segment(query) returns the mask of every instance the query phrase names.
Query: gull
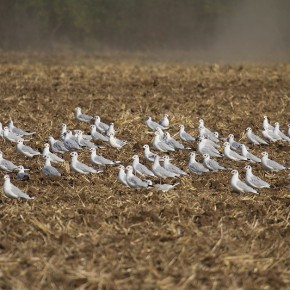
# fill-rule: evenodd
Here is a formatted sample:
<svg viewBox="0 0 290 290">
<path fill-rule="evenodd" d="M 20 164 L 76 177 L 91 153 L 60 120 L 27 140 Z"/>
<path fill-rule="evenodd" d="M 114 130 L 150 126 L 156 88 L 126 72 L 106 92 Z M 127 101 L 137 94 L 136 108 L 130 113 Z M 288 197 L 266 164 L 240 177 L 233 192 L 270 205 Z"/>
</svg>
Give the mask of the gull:
<svg viewBox="0 0 290 290">
<path fill-rule="evenodd" d="M 71 133 L 71 131 L 69 131 L 64 135 L 64 139 L 63 141 L 64 145 L 66 148 L 66 149 L 70 151 L 82 149 L 82 148 L 74 138 L 71 137 L 73 137 Z"/>
<path fill-rule="evenodd" d="M 151 117 L 149 116 L 148 116 L 146 121 L 146 125 L 152 130 L 156 130 L 159 126 L 161 129 L 166 129 L 166 128 L 156 122 L 152 121 Z"/>
<path fill-rule="evenodd" d="M 171 137 L 169 132 L 166 132 L 165 135 L 164 139 L 167 145 L 168 145 L 174 148 L 175 149 L 183 149 L 185 148 L 184 145 L 177 141 L 173 138 Z"/>
<path fill-rule="evenodd" d="M 159 127 L 157 127 L 156 130 L 158 132 L 161 139 L 164 139 L 165 135 L 164 131 Z"/>
<path fill-rule="evenodd" d="M 96 149 L 94 148 L 90 148 L 89 151 L 91 152 L 90 159 L 93 164 L 98 165 L 103 165 L 101 166 L 108 165 L 115 165 L 120 163 L 120 161 L 114 161 L 107 159 L 102 156 L 96 154 Z"/>
<path fill-rule="evenodd" d="M 216 148 L 216 149 L 221 147 L 221 146 L 210 139 L 208 138 L 210 137 L 200 136 L 199 135 L 199 139 L 200 141 L 204 140 L 204 145 L 208 147 L 212 147 Z"/>
<path fill-rule="evenodd" d="M 49 136 L 48 139 L 49 142 L 51 147 L 51 150 L 56 153 L 62 153 L 62 154 L 69 151 L 65 146 L 63 142 L 59 140 L 55 140 L 52 136 Z"/>
<path fill-rule="evenodd" d="M 114 127 L 114 123 L 110 123 L 108 130 L 107 129 L 105 133 L 108 137 L 111 133 L 114 137 L 115 136 L 115 132 L 116 134 Z"/>
<path fill-rule="evenodd" d="M 23 181 L 25 181 L 29 180 L 29 175 L 26 173 L 24 172 L 29 170 L 30 169 L 26 169 L 21 165 L 20 165 L 16 168 L 18 168 L 18 172 L 16 176 L 16 179 Z"/>
<path fill-rule="evenodd" d="M 82 133 L 82 138 L 87 141 L 91 141 L 93 139 L 91 135 L 83 134 L 83 131 Z M 75 136 L 77 139 L 77 136 L 80 131 L 81 130 L 74 130 Z"/>
<path fill-rule="evenodd" d="M 260 163 L 261 161 L 262 160 L 253 154 L 249 152 L 248 151 L 245 145 L 243 144 L 240 145 L 241 151 L 241 155 L 248 159 L 248 160 L 252 162 L 256 162 Z"/>
<path fill-rule="evenodd" d="M 60 136 L 61 136 L 67 133 L 67 125 L 64 123 L 62 123 L 61 126 Z"/>
<path fill-rule="evenodd" d="M 169 118 L 168 114 L 164 114 L 163 118 L 160 120 L 159 125 L 160 125 L 165 128 L 169 128 L 169 123 L 170 125 Z"/>
<path fill-rule="evenodd" d="M 258 194 L 258 192 L 253 188 L 249 186 L 245 183 L 240 180 L 239 178 L 239 174 L 237 170 L 232 170 L 231 173 L 232 173 L 232 177 L 230 183 L 231 187 L 234 192 L 243 193 L 253 193 Z"/>
<path fill-rule="evenodd" d="M 274 134 L 278 135 L 279 137 L 286 141 L 290 141 L 290 138 L 286 136 L 282 131 L 281 133 L 279 126 L 280 128 L 279 122 L 276 122 L 275 125 L 274 130 Z"/>
<path fill-rule="evenodd" d="M 249 126 L 246 130 L 246 135 L 250 143 L 258 145 L 268 145 L 268 143 L 260 137 L 257 135 L 256 135 L 253 133 L 251 128 Z"/>
<path fill-rule="evenodd" d="M 84 114 L 81 113 L 81 109 L 80 107 L 76 107 L 75 109 L 76 115 L 76 119 L 83 122 L 89 122 L 93 120 L 94 118 L 95 117 Z"/>
<path fill-rule="evenodd" d="M 144 155 L 147 160 L 151 162 L 154 162 L 155 156 L 156 156 L 158 155 L 150 151 L 149 145 L 145 144 L 144 146 L 143 144 L 144 151 Z"/>
<path fill-rule="evenodd" d="M 33 157 L 39 155 L 41 155 L 41 153 L 26 145 L 24 145 L 22 140 L 19 140 L 17 143 L 16 148 L 17 152 L 18 152 L 26 156 L 27 157 Z"/>
<path fill-rule="evenodd" d="M 171 151 L 175 151 L 175 149 L 164 141 L 163 138 L 162 140 L 158 131 L 155 131 L 155 135 L 152 142 L 153 147 L 159 150 L 159 151 L 166 152 Z"/>
<path fill-rule="evenodd" d="M 268 153 L 266 152 L 262 152 L 261 154 L 262 156 L 261 160 L 262 166 L 265 170 L 270 171 L 277 171 L 286 169 L 286 167 L 280 164 L 279 163 L 268 158 Z"/>
<path fill-rule="evenodd" d="M 93 173 L 97 173 L 104 172 L 101 170 L 97 170 L 83 163 L 78 160 L 78 153 L 76 152 L 71 152 L 70 154 L 72 158 L 71 159 L 70 165 L 72 169 L 73 170 L 78 173 L 86 174 Z"/>
<path fill-rule="evenodd" d="M 203 125 L 199 125 L 198 130 L 199 128 L 199 135 L 202 136 L 206 137 L 213 141 L 214 142 L 218 142 L 221 141 L 217 138 L 215 133 L 214 132 L 210 132 L 210 133 L 206 130 L 204 129 L 206 129 Z"/>
<path fill-rule="evenodd" d="M 247 161 L 248 159 L 248 158 L 238 154 L 238 153 L 234 151 L 230 148 L 230 144 L 227 142 L 225 142 L 224 145 L 224 156 L 228 158 L 229 159 L 237 161 L 242 161 L 240 160 Z"/>
<path fill-rule="evenodd" d="M 204 134 L 208 135 L 212 135 L 213 133 L 212 131 L 205 127 L 204 122 L 204 120 L 202 119 L 199 120 L 199 125 L 198 127 L 202 129 Z"/>
<path fill-rule="evenodd" d="M 191 136 L 189 133 L 185 132 L 185 128 L 184 125 L 179 125 L 179 135 L 181 140 L 188 142 L 193 142 L 195 141 L 195 137 Z"/>
<path fill-rule="evenodd" d="M 92 139 L 96 141 L 99 140 L 107 142 L 109 141 L 109 138 L 96 131 L 96 125 L 91 125 L 91 133 L 90 133 L 92 137 Z"/>
<path fill-rule="evenodd" d="M 18 166 L 17 166 L 10 161 L 3 158 L 3 154 L 0 150 L 0 169 L 10 172 L 11 172 L 18 169 Z"/>
<path fill-rule="evenodd" d="M 10 131 L 11 132 L 18 135 L 22 136 L 26 135 L 26 136 L 35 134 L 35 132 L 32 132 L 20 129 L 20 128 L 15 127 L 12 120 L 11 119 L 8 123 L 8 127 Z"/>
<path fill-rule="evenodd" d="M 4 135 L 2 134 L 4 133 L 3 128 L 3 126 L 1 122 L 0 123 L 0 135 L 3 139 Z"/>
<path fill-rule="evenodd" d="M 127 169 L 126 178 L 127 183 L 130 187 L 137 188 L 150 188 L 152 183 L 147 181 L 143 181 L 138 177 L 133 174 L 133 167 L 131 166 L 127 166 L 126 169 Z"/>
<path fill-rule="evenodd" d="M 199 139 L 198 143 L 197 152 L 202 155 L 203 154 L 209 154 L 209 156 L 214 157 L 221 157 L 223 156 L 216 148 L 212 146 L 208 143 L 208 139 L 205 139 L 204 136 L 201 136 Z"/>
<path fill-rule="evenodd" d="M 123 165 L 119 165 L 118 169 L 119 169 L 118 175 L 118 179 L 123 185 L 128 186 L 129 186 L 127 182 L 126 177 L 125 167 Z"/>
<path fill-rule="evenodd" d="M 288 135 L 290 138 L 290 124 L 288 124 Z"/>
<path fill-rule="evenodd" d="M 22 137 L 14 133 L 10 132 L 8 127 L 4 127 L 3 134 L 4 139 L 5 139 L 12 142 L 18 142 L 20 140 L 25 141 Z"/>
<path fill-rule="evenodd" d="M 265 136 L 263 137 L 270 141 L 275 142 L 279 140 L 282 140 L 282 138 L 273 131 L 268 129 L 263 129 L 262 131 L 262 135 Z"/>
<path fill-rule="evenodd" d="M 82 146 L 80 147 L 96 148 L 105 148 L 101 146 L 99 146 L 93 143 L 88 140 L 83 139 L 82 134 L 83 134 L 82 131 L 78 130 L 77 129 L 76 138 L 77 136 L 77 141 L 78 145 Z"/>
<path fill-rule="evenodd" d="M 156 156 L 153 163 L 152 167 L 152 171 L 153 171 L 155 175 L 161 178 L 173 177 L 177 177 L 180 175 L 175 173 L 174 173 L 167 170 L 160 165 L 159 160 L 159 156 Z"/>
<path fill-rule="evenodd" d="M 197 162 L 195 158 L 196 156 L 195 152 L 191 152 L 189 161 L 188 166 L 191 172 L 201 175 L 200 174 L 207 172 L 209 172 L 209 169 L 205 167 L 202 163 Z"/>
<path fill-rule="evenodd" d="M 45 161 L 43 169 L 43 173 L 45 176 L 52 177 L 56 177 L 61 176 L 61 174 L 56 168 L 51 165 L 51 159 L 49 155 L 45 155 L 44 157 Z"/>
<path fill-rule="evenodd" d="M 163 159 L 163 167 L 167 170 L 171 172 L 175 173 L 179 175 L 187 175 L 185 176 L 189 175 L 184 171 L 182 170 L 178 167 L 174 165 L 170 162 L 170 160 L 169 156 L 165 156 Z"/>
<path fill-rule="evenodd" d="M 164 192 L 166 192 L 174 188 L 178 185 L 180 184 L 178 183 L 174 183 L 176 184 L 155 184 L 154 187 L 158 190 Z"/>
<path fill-rule="evenodd" d="M 118 150 L 120 149 L 127 144 L 129 143 L 126 141 L 125 141 L 118 139 L 111 134 L 109 136 L 109 144 L 113 147 L 118 149 Z"/>
<path fill-rule="evenodd" d="M 135 155 L 132 157 L 133 161 L 132 166 L 135 172 L 136 173 L 141 175 L 142 176 L 150 176 L 155 177 L 154 173 L 150 170 L 144 165 L 139 162 L 139 156 L 137 155 Z"/>
<path fill-rule="evenodd" d="M 245 182 L 250 186 L 256 188 L 270 188 L 270 184 L 266 182 L 260 178 L 256 176 L 252 173 L 252 167 L 249 165 L 248 165 L 244 167 L 246 170 L 246 175 Z"/>
<path fill-rule="evenodd" d="M 242 143 L 238 142 L 234 140 L 234 136 L 233 134 L 229 134 L 228 137 L 228 143 L 229 143 L 232 150 L 240 151 Z M 246 146 L 245 145 L 246 149 L 250 149 L 248 148 L 250 147 Z"/>
<path fill-rule="evenodd" d="M 203 154 L 204 159 L 203 162 L 204 167 L 212 171 L 216 171 L 221 170 L 227 169 L 226 168 L 220 165 L 217 161 L 210 159 L 210 156 L 207 154 Z"/>
<path fill-rule="evenodd" d="M 109 129 L 109 125 L 105 123 L 101 122 L 101 120 L 99 116 L 96 116 L 95 119 L 95 123 L 96 129 L 103 133 L 104 133 Z"/>
<path fill-rule="evenodd" d="M 44 144 L 44 150 L 43 148 L 42 154 L 43 156 L 47 156 L 46 155 L 50 157 L 50 161 L 53 162 L 57 163 L 60 162 L 64 162 L 64 159 L 61 158 L 55 154 L 51 152 L 50 151 L 50 145 L 47 143 Z"/>
<path fill-rule="evenodd" d="M 5 175 L 4 177 L 3 192 L 6 197 L 11 198 L 19 198 L 30 199 L 34 199 L 34 197 L 30 197 L 29 195 L 25 193 L 17 187 L 13 185 L 10 181 L 10 179 L 9 175 Z"/>
<path fill-rule="evenodd" d="M 274 129 L 274 127 L 269 123 L 268 118 L 269 117 L 265 116 L 263 117 L 263 121 L 262 128 L 265 130 L 269 130 L 273 131 Z"/>
</svg>

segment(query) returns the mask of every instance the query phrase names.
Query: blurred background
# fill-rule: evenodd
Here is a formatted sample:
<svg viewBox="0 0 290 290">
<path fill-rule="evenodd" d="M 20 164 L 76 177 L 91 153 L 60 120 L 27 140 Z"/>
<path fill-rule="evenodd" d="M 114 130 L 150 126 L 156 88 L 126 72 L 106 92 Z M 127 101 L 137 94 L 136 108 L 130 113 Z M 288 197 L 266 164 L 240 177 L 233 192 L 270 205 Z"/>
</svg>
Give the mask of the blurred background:
<svg viewBox="0 0 290 290">
<path fill-rule="evenodd" d="M 105 51 L 142 52 L 171 55 L 185 53 L 193 58 L 235 60 L 261 60 L 265 59 L 274 60 L 288 60 L 290 56 L 290 0 L 0 0 L 0 50 L 33 50 L 52 51 L 64 48 L 89 51 Z"/>
</svg>

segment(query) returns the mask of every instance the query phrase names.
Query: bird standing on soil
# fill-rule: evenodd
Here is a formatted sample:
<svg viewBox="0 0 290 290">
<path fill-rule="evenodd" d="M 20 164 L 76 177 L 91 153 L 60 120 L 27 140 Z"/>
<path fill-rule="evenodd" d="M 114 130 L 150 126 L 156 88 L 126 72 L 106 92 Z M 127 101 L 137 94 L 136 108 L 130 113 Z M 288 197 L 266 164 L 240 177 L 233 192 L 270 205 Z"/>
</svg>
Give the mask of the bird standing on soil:
<svg viewBox="0 0 290 290">
<path fill-rule="evenodd" d="M 14 124 L 12 120 L 11 119 L 8 123 L 8 127 L 10 131 L 11 132 L 20 136 L 27 136 L 35 134 L 35 132 L 34 132 L 23 130 L 14 126 Z"/>
<path fill-rule="evenodd" d="M 232 170 L 231 173 L 232 173 L 232 177 L 230 183 L 231 187 L 234 192 L 241 193 L 253 193 L 258 194 L 258 193 L 255 189 L 243 182 L 239 179 L 239 174 L 237 170 Z"/>
<path fill-rule="evenodd" d="M 93 173 L 97 173 L 104 172 L 101 170 L 97 170 L 83 163 L 78 160 L 78 153 L 76 152 L 71 152 L 70 154 L 72 158 L 71 159 L 70 165 L 72 169 L 73 170 L 78 173 L 86 174 Z"/>
<path fill-rule="evenodd" d="M 286 169 L 286 167 L 280 164 L 279 163 L 268 158 L 268 154 L 267 152 L 263 152 L 261 153 L 262 157 L 261 160 L 262 166 L 265 170 L 270 171 L 277 171 Z"/>
<path fill-rule="evenodd" d="M 41 153 L 26 145 L 24 145 L 22 140 L 18 140 L 16 147 L 17 152 L 18 152 L 22 154 L 27 157 L 35 157 L 33 156 L 41 155 Z"/>
<path fill-rule="evenodd" d="M 26 173 L 24 172 L 29 170 L 30 169 L 26 169 L 21 165 L 19 166 L 18 167 L 18 172 L 16 176 L 16 179 L 23 181 L 25 181 L 29 180 L 29 175 Z"/>
<path fill-rule="evenodd" d="M 3 192 L 6 197 L 11 198 L 17 198 L 30 199 L 34 199 L 34 197 L 30 197 L 29 195 L 25 193 L 17 187 L 13 185 L 10 181 L 10 179 L 9 175 L 5 175 L 4 177 Z"/>
<path fill-rule="evenodd" d="M 56 168 L 51 165 L 51 159 L 49 155 L 45 155 L 44 157 L 45 161 L 43 169 L 43 174 L 48 177 L 57 177 L 61 176 L 61 174 Z"/>
<path fill-rule="evenodd" d="M 77 107 L 75 108 L 76 116 L 75 116 L 77 120 L 84 122 L 91 122 L 94 118 L 93 116 L 85 115 L 87 114 L 82 114 L 81 109 L 80 107 Z"/>
<path fill-rule="evenodd" d="M 252 167 L 250 165 L 246 165 L 248 166 L 245 166 L 246 172 L 246 176 L 245 180 L 248 185 L 253 187 L 256 188 L 270 188 L 270 184 L 266 182 L 260 178 L 256 176 L 252 173 Z"/>
<path fill-rule="evenodd" d="M 267 142 L 257 135 L 256 135 L 253 133 L 251 128 L 249 126 L 246 130 L 246 135 L 248 139 L 249 142 L 253 144 L 260 145 L 268 145 L 268 142 Z"/>
<path fill-rule="evenodd" d="M 199 174 L 199 175 L 206 172 L 209 172 L 209 169 L 205 167 L 202 163 L 197 162 L 195 158 L 196 156 L 195 152 L 191 152 L 188 166 L 189 170 L 194 173 Z"/>
<path fill-rule="evenodd" d="M 188 142 L 193 142 L 195 141 L 195 137 L 194 137 L 185 131 L 185 129 L 184 125 L 179 125 L 180 130 L 179 131 L 179 135 L 181 140 Z"/>
</svg>

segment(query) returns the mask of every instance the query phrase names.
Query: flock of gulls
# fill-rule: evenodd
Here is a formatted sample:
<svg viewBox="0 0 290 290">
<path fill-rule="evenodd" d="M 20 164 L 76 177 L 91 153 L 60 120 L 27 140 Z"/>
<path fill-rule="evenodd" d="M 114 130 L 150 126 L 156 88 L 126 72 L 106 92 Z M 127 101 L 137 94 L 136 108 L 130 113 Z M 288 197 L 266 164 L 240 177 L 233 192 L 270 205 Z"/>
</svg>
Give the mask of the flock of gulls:
<svg viewBox="0 0 290 290">
<path fill-rule="evenodd" d="M 120 161 L 111 160 L 101 155 L 97 154 L 98 150 L 106 147 L 96 144 L 100 141 L 120 151 L 128 142 L 117 138 L 114 123 L 109 124 L 103 123 L 98 115 L 94 117 L 81 112 L 81 108 L 77 107 L 74 112 L 76 120 L 90 124 L 90 134 L 85 134 L 80 130 L 69 131 L 66 124 L 62 124 L 59 140 L 49 135 L 48 139 L 49 143 L 45 143 L 42 153 L 24 144 L 28 137 L 36 133 L 15 127 L 11 119 L 4 128 L 0 122 L 0 135 L 7 141 L 16 143 L 16 151 L 28 158 L 40 155 L 44 158 L 43 174 L 48 177 L 60 177 L 64 175 L 53 164 L 66 162 L 60 155 L 69 152 L 71 157 L 70 166 L 72 170 L 80 174 L 95 174 L 103 172 L 106 166 L 117 165 L 119 170 L 117 180 L 125 186 L 136 189 L 145 188 L 153 188 L 165 192 L 176 187 L 179 183 L 161 183 L 161 179 L 186 177 L 191 173 L 200 175 L 221 170 L 231 170 L 232 176 L 230 182 L 231 190 L 238 193 L 251 193 L 258 194 L 258 190 L 262 188 L 270 188 L 270 184 L 253 174 L 250 163 L 259 163 L 264 170 L 274 172 L 289 169 L 289 166 L 283 165 L 269 158 L 267 151 L 258 156 L 253 154 L 248 146 L 235 140 L 232 133 L 226 138 L 221 138 L 218 132 L 214 132 L 206 127 L 204 121 L 200 118 L 198 126 L 199 136 L 195 137 L 185 131 L 184 125 L 179 126 L 178 140 L 172 137 L 168 131 L 170 124 L 169 117 L 166 113 L 159 122 L 155 122 L 149 116 L 146 121 L 147 128 L 154 134 L 152 145 L 155 151 L 151 151 L 148 144 L 143 145 L 144 158 L 150 166 L 141 163 L 138 154 L 132 157 L 132 164 L 125 167 Z M 268 118 L 264 116 L 261 133 L 263 138 L 253 133 L 251 128 L 246 128 L 246 134 L 249 144 L 267 147 L 271 142 L 281 141 L 290 142 L 290 124 L 288 124 L 287 134 L 282 132 L 277 121 L 273 127 L 269 122 Z M 16 179 L 24 181 L 29 180 L 28 170 L 22 166 L 18 166 L 3 157 L 3 153 L 0 150 L 0 169 L 7 172 L 17 171 Z M 15 198 L 34 199 L 10 182 L 10 175 L 4 175 L 3 193 L 6 197 Z M 188 165 L 186 170 L 177 166 L 170 156 L 170 152 L 178 150 L 189 150 L 189 158 Z M 245 181 L 240 180 L 238 170 L 227 168 L 217 160 L 226 158 L 236 162 L 249 162 L 245 167 Z M 78 159 L 78 150 L 89 149 L 91 165 L 87 165 Z M 197 143 L 197 150 L 192 152 L 191 147 L 193 143 Z M 203 158 L 202 162 L 196 161 L 197 156 Z"/>
</svg>

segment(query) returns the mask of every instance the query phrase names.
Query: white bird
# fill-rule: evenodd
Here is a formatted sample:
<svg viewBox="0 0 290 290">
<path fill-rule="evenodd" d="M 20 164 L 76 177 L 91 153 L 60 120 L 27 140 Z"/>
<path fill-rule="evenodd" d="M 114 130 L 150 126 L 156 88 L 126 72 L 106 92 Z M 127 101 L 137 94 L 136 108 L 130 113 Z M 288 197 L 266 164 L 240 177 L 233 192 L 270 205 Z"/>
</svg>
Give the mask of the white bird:
<svg viewBox="0 0 290 290">
<path fill-rule="evenodd" d="M 252 162 L 256 162 L 260 163 L 261 161 L 262 160 L 253 154 L 249 152 L 248 151 L 245 145 L 243 144 L 240 145 L 241 151 L 241 155 L 243 156 Z"/>
<path fill-rule="evenodd" d="M 5 171 L 11 172 L 18 169 L 18 166 L 17 166 L 10 161 L 3 158 L 3 154 L 0 150 L 0 169 L 1 169 Z"/>
<path fill-rule="evenodd" d="M 249 186 L 245 183 L 240 180 L 239 178 L 239 174 L 237 170 L 232 170 L 231 173 L 232 173 L 232 177 L 230 183 L 231 187 L 234 192 L 241 193 L 253 193 L 258 194 L 258 192 L 253 188 Z"/>
<path fill-rule="evenodd" d="M 198 127 L 203 130 L 202 133 L 206 135 L 210 135 L 214 134 L 212 131 L 205 127 L 204 120 L 202 119 L 199 120 L 199 125 Z"/>
<path fill-rule="evenodd" d="M 103 165 L 101 166 L 108 165 L 115 165 L 120 163 L 120 161 L 113 161 L 96 154 L 96 149 L 94 148 L 90 148 L 89 151 L 91 152 L 90 159 L 93 164 L 98 165 Z"/>
<path fill-rule="evenodd" d="M 166 192 L 174 188 L 178 185 L 180 184 L 178 183 L 174 183 L 176 184 L 155 184 L 154 187 L 159 191 Z"/>
<path fill-rule="evenodd" d="M 286 167 L 280 164 L 279 163 L 268 158 L 268 154 L 267 152 L 263 152 L 261 153 L 262 157 L 261 160 L 262 166 L 265 170 L 270 171 L 277 171 L 286 169 Z"/>
<path fill-rule="evenodd" d="M 44 150 L 43 148 L 42 155 L 44 156 L 46 155 L 50 157 L 50 161 L 53 162 L 57 163 L 60 162 L 64 162 L 64 159 L 61 158 L 55 154 L 51 152 L 50 151 L 50 145 L 47 143 L 44 144 Z"/>
<path fill-rule="evenodd" d="M 85 115 L 87 114 L 82 114 L 81 109 L 80 107 L 76 107 L 75 109 L 76 115 L 77 116 L 75 116 L 77 120 L 84 122 L 89 122 L 93 120 L 94 118 L 93 116 Z"/>
<path fill-rule="evenodd" d="M 8 127 L 4 127 L 3 134 L 4 139 L 5 139 L 12 142 L 17 142 L 20 141 L 18 140 L 25 141 L 21 136 L 11 132 L 10 131 Z"/>
<path fill-rule="evenodd" d="M 56 168 L 51 165 L 51 159 L 49 155 L 45 155 L 44 157 L 45 161 L 44 165 L 43 170 L 44 175 L 50 177 L 57 177 L 61 176 L 61 174 Z"/>
<path fill-rule="evenodd" d="M 158 131 L 155 131 L 155 135 L 152 142 L 153 147 L 160 151 L 165 152 L 171 151 L 175 151 L 175 149 L 164 141 L 163 138 L 162 140 Z"/>
<path fill-rule="evenodd" d="M 288 135 L 290 138 L 290 124 L 288 124 Z"/>
<path fill-rule="evenodd" d="M 77 140 L 78 145 L 82 147 L 93 148 L 104 148 L 104 147 L 97 145 L 92 142 L 88 140 L 86 140 L 81 136 L 83 135 L 82 131 L 78 130 L 77 130 L 76 134 Z"/>
<path fill-rule="evenodd" d="M 3 134 L 4 132 L 2 123 L 0 121 L 0 135 L 3 139 L 4 135 Z"/>
<path fill-rule="evenodd" d="M 237 151 L 241 151 L 241 145 L 243 144 L 234 140 L 234 136 L 233 134 L 229 134 L 228 137 L 228 143 L 230 144 L 230 148 L 233 150 Z M 245 145 L 246 149 L 250 149 L 248 148 L 250 147 L 246 146 Z"/>
<path fill-rule="evenodd" d="M 138 177 L 133 174 L 133 167 L 131 166 L 127 166 L 126 169 L 127 169 L 126 178 L 127 183 L 130 187 L 137 188 L 150 188 L 152 183 L 147 181 L 143 181 Z"/>
<path fill-rule="evenodd" d="M 217 144 L 216 143 L 220 142 L 219 133 L 217 132 L 213 132 L 213 134 L 209 134 L 208 133 L 207 138 L 215 143 L 215 147 L 217 148 L 219 148 L 221 147 Z"/>
<path fill-rule="evenodd" d="M 136 173 L 141 175 L 142 176 L 150 176 L 155 177 L 154 173 L 150 170 L 144 165 L 140 163 L 138 155 L 135 155 L 132 157 L 133 161 L 132 166 L 135 172 Z"/>
<path fill-rule="evenodd" d="M 68 132 L 64 135 L 64 139 L 63 141 L 64 145 L 66 148 L 66 149 L 70 151 L 82 149 L 82 146 L 80 146 L 72 134 L 71 131 L 66 131 Z"/>
<path fill-rule="evenodd" d="M 70 165 L 72 169 L 73 170 L 78 173 L 84 174 L 95 173 L 99 173 L 104 171 L 100 170 L 97 170 L 83 163 L 78 160 L 78 153 L 76 152 L 71 152 L 70 154 L 72 158 L 71 159 Z"/>
<path fill-rule="evenodd" d="M 213 150 L 215 150 L 217 152 L 219 151 L 217 150 L 216 149 L 220 148 L 221 146 L 215 142 L 210 139 L 209 140 L 209 136 L 207 137 L 203 136 L 199 136 L 198 141 L 203 141 L 204 145 L 205 146 L 215 148 L 217 148 Z"/>
<path fill-rule="evenodd" d="M 208 139 L 204 138 L 204 136 L 200 136 L 198 140 L 198 143 L 197 152 L 202 155 L 205 154 L 207 154 L 212 157 L 222 157 L 223 155 L 214 147 L 208 143 Z"/>
<path fill-rule="evenodd" d="M 268 129 L 263 129 L 262 131 L 262 135 L 265 136 L 263 137 L 270 141 L 275 142 L 279 140 L 282 140 L 282 138 L 273 131 Z"/>
<path fill-rule="evenodd" d="M 281 140 L 290 141 L 290 138 L 286 136 L 283 132 L 280 131 L 280 127 L 279 122 L 276 122 L 275 125 L 274 130 L 273 132 L 281 138 L 283 139 Z"/>
<path fill-rule="evenodd" d="M 30 199 L 34 199 L 34 197 L 30 197 L 29 195 L 25 193 L 17 187 L 13 185 L 10 181 L 10 179 L 9 175 L 5 175 L 4 177 L 3 192 L 6 197 L 11 198 L 19 198 Z"/>
<path fill-rule="evenodd" d="M 108 137 L 111 133 L 114 137 L 116 133 L 114 127 L 114 123 L 110 123 L 108 130 L 107 129 L 105 133 Z"/>
<path fill-rule="evenodd" d="M 118 175 L 118 179 L 123 185 L 128 186 L 129 186 L 127 182 L 126 177 L 125 167 L 123 165 L 119 165 L 118 169 L 119 169 Z"/>
<path fill-rule="evenodd" d="M 18 135 L 22 136 L 26 135 L 26 136 L 35 134 L 35 132 L 34 132 L 23 130 L 19 128 L 15 127 L 12 120 L 11 119 L 8 123 L 8 127 L 10 131 L 11 132 Z"/>
<path fill-rule="evenodd" d="M 121 140 L 115 137 L 111 134 L 109 136 L 109 144 L 113 147 L 118 149 L 118 150 L 120 149 L 127 144 L 129 143 L 126 141 Z"/>
<path fill-rule="evenodd" d="M 62 153 L 62 154 L 69 151 L 65 146 L 63 142 L 59 140 L 55 140 L 52 136 L 49 136 L 48 139 L 49 142 L 51 147 L 51 150 L 56 153 Z"/>
<path fill-rule="evenodd" d="M 150 151 L 150 149 L 149 145 L 145 144 L 144 146 L 143 144 L 144 151 L 144 155 L 145 159 L 151 162 L 154 162 L 155 156 L 156 156 L 158 155 Z"/>
<path fill-rule="evenodd" d="M 252 173 L 252 167 L 250 165 L 246 165 L 248 166 L 245 166 L 246 172 L 246 176 L 245 180 L 248 185 L 255 188 L 270 188 L 270 184 L 266 182 L 260 178 L 256 176 Z"/>
<path fill-rule="evenodd" d="M 263 117 L 263 121 L 262 128 L 265 130 L 269 130 L 273 131 L 274 129 L 274 127 L 269 123 L 268 118 L 269 117 L 265 116 Z"/>
<path fill-rule="evenodd" d="M 156 130 L 158 132 L 161 139 L 164 139 L 165 135 L 165 132 L 159 127 L 157 127 Z"/>
<path fill-rule="evenodd" d="M 183 149 L 185 148 L 184 145 L 177 141 L 173 138 L 171 137 L 169 132 L 166 132 L 164 138 L 164 142 L 165 140 L 166 144 L 175 149 Z"/>
<path fill-rule="evenodd" d="M 204 167 L 212 171 L 216 171 L 221 170 L 227 169 L 226 168 L 222 166 L 216 161 L 212 159 L 209 158 L 211 157 L 207 154 L 203 154 L 204 159 L 203 162 Z"/>
<path fill-rule="evenodd" d="M 170 124 L 169 120 L 169 116 L 168 114 L 164 114 L 163 118 L 160 120 L 159 125 L 160 125 L 165 128 L 169 128 L 169 124 Z"/>
<path fill-rule="evenodd" d="M 156 129 L 156 128 L 160 127 L 162 129 L 166 129 L 166 128 L 156 122 L 152 121 L 151 117 L 148 116 L 146 120 L 146 124 L 150 129 L 155 131 Z"/>
<path fill-rule="evenodd" d="M 228 158 L 229 159 L 237 161 L 247 161 L 248 159 L 248 158 L 238 154 L 238 153 L 234 151 L 230 148 L 230 144 L 228 142 L 224 142 L 224 156 Z"/>
<path fill-rule="evenodd" d="M 205 167 L 202 163 L 197 162 L 195 156 L 196 158 L 196 156 L 195 152 L 191 152 L 189 161 L 188 166 L 191 172 L 201 175 L 200 174 L 207 172 L 209 172 L 209 169 Z"/>
<path fill-rule="evenodd" d="M 91 135 L 94 141 L 95 139 L 95 141 L 100 140 L 106 142 L 110 141 L 109 140 L 109 138 L 96 131 L 96 125 L 91 125 Z"/>
<path fill-rule="evenodd" d="M 263 139 L 257 135 L 256 135 L 253 133 L 251 128 L 249 126 L 246 130 L 246 135 L 250 143 L 258 145 L 268 145 L 268 142 L 267 142 Z"/>
<path fill-rule="evenodd" d="M 179 175 L 187 175 L 185 176 L 189 175 L 184 171 L 170 162 L 170 160 L 169 156 L 165 156 L 164 158 L 163 156 L 163 167 L 167 170 L 171 172 L 175 173 Z"/>
<path fill-rule="evenodd" d="M 193 142 L 195 141 L 195 137 L 194 137 L 185 131 L 185 129 L 184 125 L 179 125 L 179 135 L 181 140 L 188 142 Z"/>
<path fill-rule="evenodd" d="M 35 150 L 29 146 L 25 145 L 24 145 L 22 140 L 19 140 L 17 143 L 16 148 L 17 152 L 21 153 L 22 154 L 27 157 L 35 157 L 33 156 L 41 155 L 41 153 Z"/>
<path fill-rule="evenodd" d="M 21 165 L 19 165 L 18 168 L 18 173 L 16 175 L 16 179 L 23 181 L 25 181 L 29 180 L 29 175 L 26 173 L 24 172 L 29 170 L 30 169 L 26 169 Z"/>
<path fill-rule="evenodd" d="M 109 125 L 105 123 L 101 122 L 101 120 L 99 116 L 95 116 L 95 123 L 96 129 L 103 133 L 104 133 L 109 129 Z"/>
<path fill-rule="evenodd" d="M 214 142 L 218 142 L 221 141 L 217 138 L 215 133 L 210 131 L 203 126 L 204 125 L 199 125 L 198 130 L 199 128 L 199 136 L 203 136 L 213 141 Z"/>
<path fill-rule="evenodd" d="M 161 178 L 173 177 L 177 177 L 181 174 L 177 174 L 169 171 L 162 167 L 159 162 L 159 156 L 156 156 L 153 163 L 152 168 L 153 173 L 157 176 Z"/>
<path fill-rule="evenodd" d="M 61 126 L 60 136 L 62 136 L 66 134 L 67 132 L 67 125 L 64 123 L 62 123 Z"/>
</svg>

